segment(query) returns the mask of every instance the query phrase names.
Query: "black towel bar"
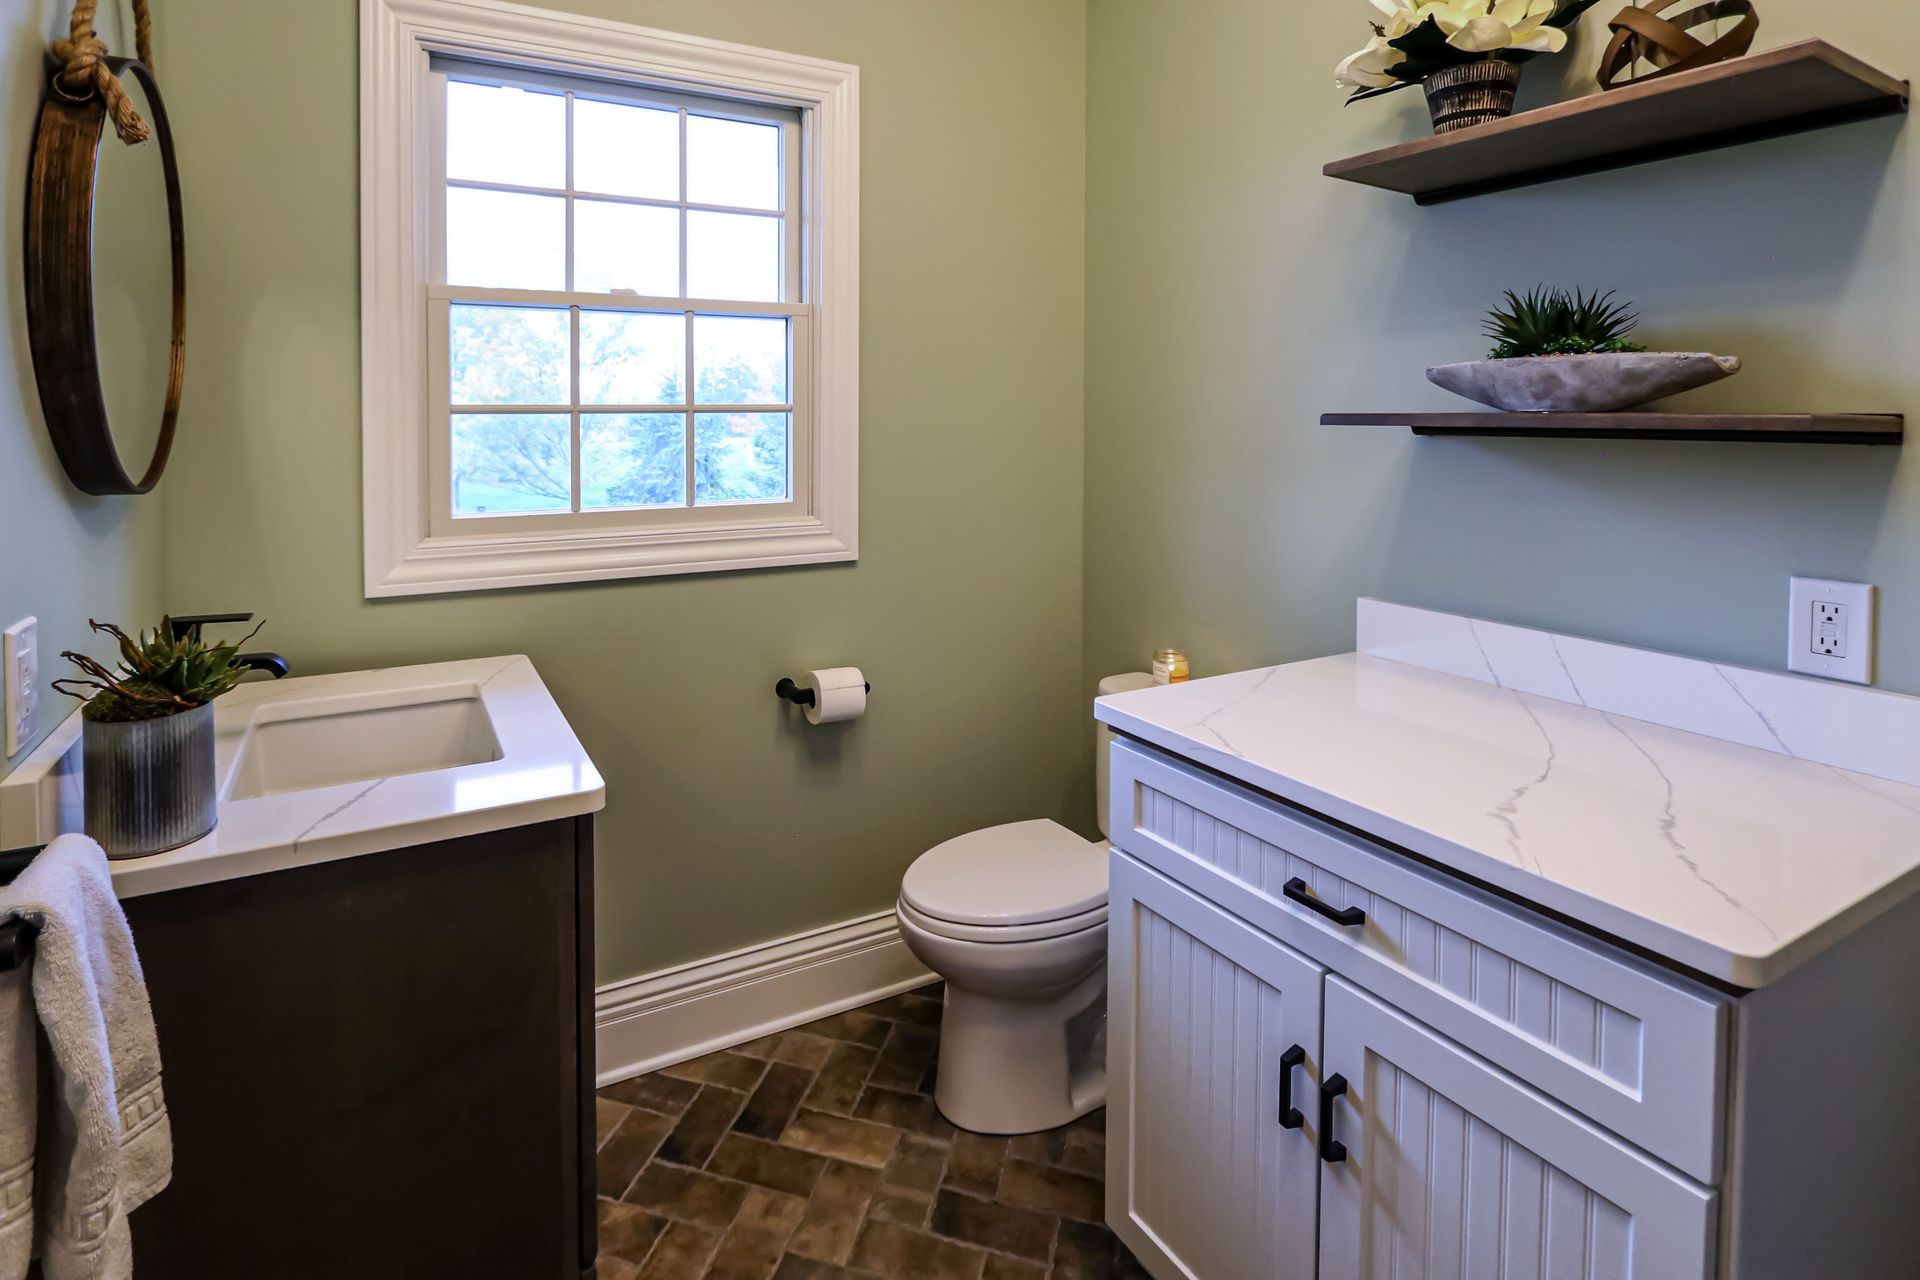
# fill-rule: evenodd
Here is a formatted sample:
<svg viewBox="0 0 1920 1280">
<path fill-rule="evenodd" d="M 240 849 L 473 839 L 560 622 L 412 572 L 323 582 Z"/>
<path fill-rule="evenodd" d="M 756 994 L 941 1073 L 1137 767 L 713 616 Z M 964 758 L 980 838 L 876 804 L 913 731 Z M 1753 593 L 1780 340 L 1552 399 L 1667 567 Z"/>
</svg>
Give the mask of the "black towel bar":
<svg viewBox="0 0 1920 1280">
<path fill-rule="evenodd" d="M 0 973 L 22 969 L 32 954 L 37 929 L 31 923 L 17 919 L 0 924 Z"/>
</svg>

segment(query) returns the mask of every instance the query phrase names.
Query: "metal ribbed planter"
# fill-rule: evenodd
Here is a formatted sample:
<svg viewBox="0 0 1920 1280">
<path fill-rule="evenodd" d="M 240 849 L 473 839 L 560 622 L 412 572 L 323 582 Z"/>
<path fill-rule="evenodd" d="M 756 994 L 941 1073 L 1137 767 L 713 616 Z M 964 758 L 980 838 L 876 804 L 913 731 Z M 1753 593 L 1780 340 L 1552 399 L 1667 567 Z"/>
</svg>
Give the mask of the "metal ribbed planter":
<svg viewBox="0 0 1920 1280">
<path fill-rule="evenodd" d="M 1423 82 L 1436 134 L 1443 134 L 1506 118 L 1513 114 L 1517 88 L 1524 68 L 1519 64 L 1493 58 L 1446 68 L 1430 76 Z"/>
<path fill-rule="evenodd" d="M 162 852 L 190 843 L 211 831 L 217 822 L 214 709 L 211 703 L 188 712 L 138 723 L 84 722 L 83 735 L 85 833 L 101 844 L 109 858 L 130 858 Z"/>
</svg>

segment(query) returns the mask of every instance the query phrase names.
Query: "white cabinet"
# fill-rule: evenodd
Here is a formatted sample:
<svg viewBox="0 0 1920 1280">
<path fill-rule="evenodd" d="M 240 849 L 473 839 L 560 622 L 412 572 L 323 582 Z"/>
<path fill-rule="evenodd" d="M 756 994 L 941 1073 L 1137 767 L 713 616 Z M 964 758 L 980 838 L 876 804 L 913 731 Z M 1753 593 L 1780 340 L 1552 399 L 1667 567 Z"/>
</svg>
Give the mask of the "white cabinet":
<svg viewBox="0 0 1920 1280">
<path fill-rule="evenodd" d="M 1159 1280 L 1604 1280 L 1700 1280 L 1713 1274 L 1716 1196 L 1299 953 L 1126 856 L 1114 854 L 1110 890 L 1109 1222 Z"/>
<path fill-rule="evenodd" d="M 1705 1184 L 1721 1176 L 1730 1000 L 1569 935 L 1566 930 L 1267 798 L 1124 741 L 1112 747 L 1110 831 L 1131 856 L 1302 952 L 1545 1093 Z M 1359 913 L 1354 924 L 1339 924 L 1314 907 Z"/>
<path fill-rule="evenodd" d="M 1159 1280 L 1714 1280 L 1723 1213 L 1713 1180 L 1721 1164 L 1728 1000 L 1596 946 L 1475 890 L 1397 861 L 1386 850 L 1128 743 L 1113 748 L 1108 1217 L 1117 1234 Z"/>
<path fill-rule="evenodd" d="M 1158 1280 L 1907 1280 L 1920 1276 L 1920 1088 L 1920 982 L 1920 873 L 1880 895 L 1874 908 L 1758 990 L 1733 989 L 1606 932 L 1606 920 L 1549 914 L 1407 849 L 1408 827 L 1345 800 L 1340 824 L 1247 784 L 1191 686 L 1163 695 L 1196 754 L 1121 737 L 1111 748 L 1108 826 L 1112 839 L 1108 1190 L 1109 1222 Z M 1421 791 L 1422 804 L 1479 804 L 1422 776 L 1402 777 L 1386 742 L 1373 796 Z M 1842 839 L 1804 855 L 1852 876 L 1854 851 Z M 1531 846 L 1535 859 L 1604 858 L 1605 845 Z M 1312 744 L 1292 739 L 1295 756 L 1269 751 L 1261 769 L 1278 776 Z M 1279 1123 L 1278 1094 L 1284 1079 L 1301 1114 L 1297 1129 Z M 1272 714 L 1308 713 L 1279 700 Z"/>
<path fill-rule="evenodd" d="M 1327 980 L 1323 1069 L 1346 1091 L 1331 1102 L 1332 1138 L 1344 1145 L 1344 1158 L 1322 1168 L 1320 1276 L 1372 1280 L 1690 1280 L 1712 1274 L 1714 1196 L 1338 977 Z"/>
<path fill-rule="evenodd" d="M 1114 980 L 1109 1025 L 1109 1220 L 1128 1247 L 1162 1280 L 1290 1280 L 1314 1275 L 1318 1181 L 1314 1144 L 1324 969 L 1137 864 L 1115 856 L 1111 881 L 1109 932 Z"/>
</svg>

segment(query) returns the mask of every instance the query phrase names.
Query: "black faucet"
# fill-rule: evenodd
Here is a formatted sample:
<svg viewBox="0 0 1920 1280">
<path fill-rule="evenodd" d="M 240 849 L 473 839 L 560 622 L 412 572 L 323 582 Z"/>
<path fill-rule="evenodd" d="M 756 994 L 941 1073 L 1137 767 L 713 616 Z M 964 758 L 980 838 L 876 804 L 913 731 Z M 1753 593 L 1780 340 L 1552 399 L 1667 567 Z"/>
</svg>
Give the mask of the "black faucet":
<svg viewBox="0 0 1920 1280">
<path fill-rule="evenodd" d="M 171 616 L 170 623 L 173 639 L 177 641 L 189 636 L 198 639 L 204 625 L 247 623 L 253 619 L 253 613 L 241 613 Z M 290 664 L 286 658 L 276 653 L 258 652 L 237 654 L 235 661 L 240 665 L 249 669 L 267 672 L 277 679 L 286 677 L 290 671 Z"/>
</svg>

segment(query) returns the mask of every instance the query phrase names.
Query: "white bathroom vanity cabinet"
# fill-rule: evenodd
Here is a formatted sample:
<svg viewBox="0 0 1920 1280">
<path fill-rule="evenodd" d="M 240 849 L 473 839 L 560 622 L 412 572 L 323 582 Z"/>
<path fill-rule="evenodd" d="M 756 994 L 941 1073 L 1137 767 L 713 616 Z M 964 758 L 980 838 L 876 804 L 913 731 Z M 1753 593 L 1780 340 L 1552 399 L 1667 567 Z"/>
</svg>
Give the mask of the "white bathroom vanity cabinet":
<svg viewBox="0 0 1920 1280">
<path fill-rule="evenodd" d="M 1159 1280 L 1905 1280 L 1920 1273 L 1920 701 L 1362 601 L 1359 653 L 1101 700 L 1098 717 L 1125 736 L 1112 747 L 1108 1221 Z"/>
</svg>

